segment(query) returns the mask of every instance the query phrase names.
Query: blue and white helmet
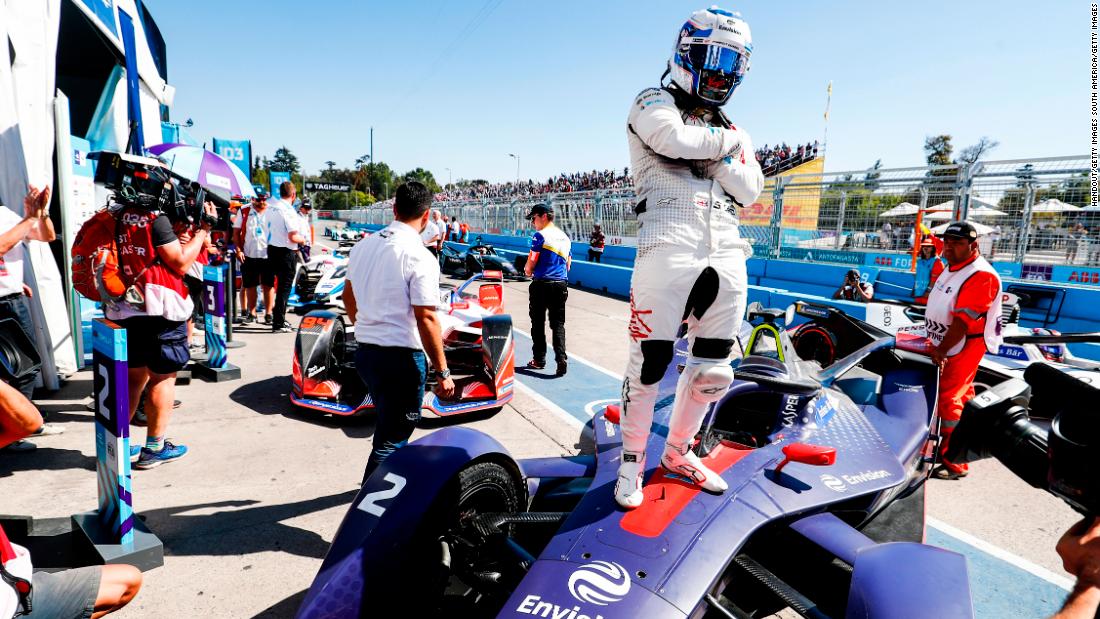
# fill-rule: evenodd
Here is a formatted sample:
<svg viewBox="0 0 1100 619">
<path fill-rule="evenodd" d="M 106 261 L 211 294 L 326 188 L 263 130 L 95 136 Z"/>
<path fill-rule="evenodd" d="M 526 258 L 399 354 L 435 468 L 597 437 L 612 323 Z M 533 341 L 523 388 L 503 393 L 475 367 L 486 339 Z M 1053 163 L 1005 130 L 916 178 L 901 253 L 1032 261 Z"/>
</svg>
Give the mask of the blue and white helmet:
<svg viewBox="0 0 1100 619">
<path fill-rule="evenodd" d="M 734 89 L 740 84 L 749 67 L 749 59 L 752 49 L 751 33 L 748 24 L 736 13 L 713 6 L 708 9 L 696 11 L 681 28 L 669 64 L 671 79 L 679 88 L 705 103 L 721 106 L 727 102 Z"/>
</svg>

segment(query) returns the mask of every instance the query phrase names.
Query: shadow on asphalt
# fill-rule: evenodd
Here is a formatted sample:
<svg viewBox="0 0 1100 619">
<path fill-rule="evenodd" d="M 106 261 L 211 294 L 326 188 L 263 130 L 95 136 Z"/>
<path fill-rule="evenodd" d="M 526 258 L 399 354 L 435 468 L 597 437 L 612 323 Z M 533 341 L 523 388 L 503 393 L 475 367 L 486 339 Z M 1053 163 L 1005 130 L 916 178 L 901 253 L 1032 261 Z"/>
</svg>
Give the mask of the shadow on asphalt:
<svg viewBox="0 0 1100 619">
<path fill-rule="evenodd" d="M 358 487 L 349 491 L 291 503 L 256 506 L 259 500 L 233 500 L 180 506 L 142 511 L 139 515 L 163 541 L 166 555 L 177 556 L 240 556 L 271 551 L 282 552 L 322 560 L 329 547 L 329 542 L 314 532 L 281 522 L 308 514 L 350 504 L 359 491 Z M 186 512 L 224 508 L 209 514 L 190 514 Z"/>
<path fill-rule="evenodd" d="M 373 415 L 368 414 L 360 417 L 344 417 L 323 414 L 319 412 L 295 408 L 289 401 L 289 393 L 291 386 L 290 378 L 286 376 L 276 376 L 242 385 L 230 394 L 230 399 L 244 407 L 264 415 L 280 415 L 286 418 L 322 426 L 340 429 L 347 436 L 353 438 L 367 438 L 373 436 L 375 425 Z"/>
<path fill-rule="evenodd" d="M 36 470 L 63 470 L 78 469 L 94 471 L 96 464 L 96 457 L 83 454 L 80 450 L 43 447 L 41 443 L 50 439 L 31 440 L 38 445 L 38 449 L 28 452 L 21 452 L 0 451 L 0 478 L 12 476 L 12 473 Z"/>
<path fill-rule="evenodd" d="M 477 421 L 481 421 L 491 418 L 501 411 L 503 407 L 500 408 L 436 418 L 432 417 L 422 417 L 416 427 L 424 429 L 435 429 Z"/>
<path fill-rule="evenodd" d="M 554 366 L 551 364 L 547 364 L 547 369 L 541 370 L 534 370 L 523 367 L 515 367 L 515 373 L 528 377 L 535 378 L 542 380 L 552 380 L 558 378 L 560 378 L 554 374 Z"/>
<path fill-rule="evenodd" d="M 253 619 L 277 619 L 290 618 L 294 617 L 303 600 L 309 589 L 306 589 L 292 595 L 253 616 Z"/>
</svg>

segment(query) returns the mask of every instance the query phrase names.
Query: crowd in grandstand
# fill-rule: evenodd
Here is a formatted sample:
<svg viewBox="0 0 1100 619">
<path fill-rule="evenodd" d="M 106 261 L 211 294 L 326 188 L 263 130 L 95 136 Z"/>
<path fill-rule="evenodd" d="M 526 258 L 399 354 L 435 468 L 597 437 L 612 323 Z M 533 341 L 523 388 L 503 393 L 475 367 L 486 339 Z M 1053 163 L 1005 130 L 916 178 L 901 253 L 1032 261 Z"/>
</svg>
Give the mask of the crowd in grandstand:
<svg viewBox="0 0 1100 619">
<path fill-rule="evenodd" d="M 544 181 L 534 180 L 501 183 L 471 182 L 451 186 L 435 195 L 435 201 L 452 201 L 505 198 L 525 198 L 545 194 L 626 188 L 633 186 L 629 168 L 623 168 L 621 173 L 617 170 L 609 170 L 560 174 Z M 792 147 L 784 143 L 770 147 L 766 145 L 756 151 L 756 157 L 767 177 L 794 167 L 818 156 L 819 145 L 816 141 Z"/>
<path fill-rule="evenodd" d="M 595 190 L 605 190 L 629 187 L 633 184 L 627 167 L 620 172 L 611 170 L 559 174 L 544 181 L 532 180 L 522 181 L 518 183 L 472 183 L 452 187 L 445 191 L 436 194 L 435 201 L 447 201 L 501 198 L 521 198 L 550 193 L 564 193 Z"/>
<path fill-rule="evenodd" d="M 756 150 L 756 157 L 763 170 L 765 176 L 771 176 L 787 170 L 818 157 L 819 143 L 815 141 L 812 143 L 808 143 L 794 147 L 788 146 L 785 142 L 774 146 L 766 145 L 762 148 Z"/>
</svg>

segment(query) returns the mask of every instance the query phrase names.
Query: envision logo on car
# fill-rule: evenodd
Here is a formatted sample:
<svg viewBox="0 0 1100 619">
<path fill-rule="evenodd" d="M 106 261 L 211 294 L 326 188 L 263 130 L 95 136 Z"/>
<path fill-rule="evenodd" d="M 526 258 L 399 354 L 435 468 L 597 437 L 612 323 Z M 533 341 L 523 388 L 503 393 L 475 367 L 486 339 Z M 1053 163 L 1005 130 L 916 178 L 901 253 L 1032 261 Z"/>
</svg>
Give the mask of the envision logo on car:
<svg viewBox="0 0 1100 619">
<path fill-rule="evenodd" d="M 826 487 L 836 492 L 845 492 L 849 485 L 853 486 L 870 481 L 878 480 L 889 477 L 890 473 L 885 470 L 878 470 L 874 471 L 866 471 L 850 475 L 841 475 L 840 478 L 827 474 L 821 475 L 820 479 Z"/>
<path fill-rule="evenodd" d="M 620 600 L 626 596 L 630 589 L 631 582 L 625 569 L 619 564 L 606 561 L 595 561 L 576 570 L 569 578 L 568 585 L 571 594 L 580 601 L 603 606 Z"/>
<path fill-rule="evenodd" d="M 573 571 L 568 581 L 568 587 L 572 596 L 582 602 L 602 606 L 622 600 L 630 590 L 631 582 L 626 570 L 619 564 L 607 561 L 594 561 Z M 517 608 L 515 612 L 551 619 L 604 619 L 600 613 L 593 616 L 581 613 L 581 607 L 577 605 L 564 606 L 545 600 L 540 595 L 527 595 Z"/>
</svg>

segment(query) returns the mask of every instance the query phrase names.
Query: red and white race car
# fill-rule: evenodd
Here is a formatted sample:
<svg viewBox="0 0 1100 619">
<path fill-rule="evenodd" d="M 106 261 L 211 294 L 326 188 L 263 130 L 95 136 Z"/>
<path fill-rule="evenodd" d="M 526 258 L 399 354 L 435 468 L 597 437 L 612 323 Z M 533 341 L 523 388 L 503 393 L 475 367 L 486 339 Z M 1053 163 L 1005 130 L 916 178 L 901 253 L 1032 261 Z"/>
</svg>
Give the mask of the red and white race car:
<svg viewBox="0 0 1100 619">
<path fill-rule="evenodd" d="M 444 417 L 477 411 L 500 409 L 513 398 L 515 353 L 511 316 L 504 313 L 502 275 L 498 270 L 475 274 L 457 288 L 441 286 L 438 312 L 447 363 L 456 386 L 455 398 L 444 401 L 428 388 L 423 399 L 423 412 L 430 416 Z M 362 415 L 375 407 L 370 394 L 355 367 L 354 354 L 357 346 L 352 327 L 345 325 L 343 316 L 331 311 L 319 310 L 308 313 L 301 321 L 295 343 L 290 400 L 297 407 L 340 416 Z"/>
</svg>

